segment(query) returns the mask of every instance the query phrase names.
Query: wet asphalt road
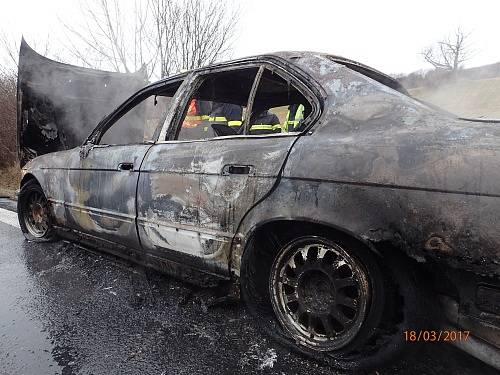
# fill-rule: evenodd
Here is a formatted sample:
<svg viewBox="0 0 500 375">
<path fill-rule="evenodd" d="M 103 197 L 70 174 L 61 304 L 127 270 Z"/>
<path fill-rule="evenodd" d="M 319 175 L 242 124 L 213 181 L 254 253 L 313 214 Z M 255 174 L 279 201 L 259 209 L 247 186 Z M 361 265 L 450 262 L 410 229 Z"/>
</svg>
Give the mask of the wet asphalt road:
<svg viewBox="0 0 500 375">
<path fill-rule="evenodd" d="M 334 374 L 338 372 L 299 357 L 261 335 L 256 324 L 241 304 L 209 306 L 216 293 L 214 288 L 200 288 L 126 262 L 82 249 L 72 244 L 60 241 L 52 244 L 36 244 L 25 241 L 19 229 L 0 222 L 0 374 L 249 374 Z M 417 356 L 403 360 L 388 368 L 378 370 L 378 374 L 495 374 L 494 370 L 448 345 L 432 343 Z M 12 203 L 1 200 L 0 207 L 14 209 Z"/>
</svg>

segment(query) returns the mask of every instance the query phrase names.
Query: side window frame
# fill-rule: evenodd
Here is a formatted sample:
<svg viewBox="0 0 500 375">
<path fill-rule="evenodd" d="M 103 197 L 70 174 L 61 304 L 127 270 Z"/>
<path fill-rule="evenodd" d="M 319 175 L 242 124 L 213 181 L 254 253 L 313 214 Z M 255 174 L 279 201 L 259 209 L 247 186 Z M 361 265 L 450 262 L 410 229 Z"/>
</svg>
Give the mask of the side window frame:
<svg viewBox="0 0 500 375">
<path fill-rule="evenodd" d="M 297 77 L 297 72 L 289 71 L 277 61 L 269 60 L 257 60 L 250 62 L 246 62 L 242 64 L 221 67 L 217 69 L 212 68 L 193 72 L 186 77 L 184 82 L 178 91 L 179 97 L 177 101 L 173 101 L 171 109 L 172 115 L 167 117 L 156 143 L 189 142 L 203 142 L 210 141 L 214 139 L 226 139 L 246 137 L 279 137 L 296 136 L 299 134 L 308 134 L 312 126 L 320 117 L 322 110 L 322 106 L 320 90 L 313 84 L 314 90 L 301 80 L 305 77 Z M 312 107 L 311 113 L 305 121 L 303 131 L 296 132 L 256 135 L 249 134 L 249 116 L 246 117 L 243 123 L 244 131 L 242 134 L 214 137 L 205 139 L 181 140 L 176 139 L 180 130 L 181 125 L 188 108 L 189 101 L 200 86 L 207 75 L 220 72 L 248 68 L 259 68 L 254 80 L 247 104 L 247 113 L 251 111 L 250 105 L 253 103 L 261 76 L 266 68 L 276 72 L 284 79 L 295 85 L 295 86 L 310 103 Z M 180 92 L 185 84 L 186 88 Z"/>
<path fill-rule="evenodd" d="M 247 109 L 255 84 L 256 80 L 262 67 L 262 62 L 257 61 L 252 63 L 247 63 L 239 65 L 234 65 L 230 67 L 222 67 L 218 69 L 212 69 L 208 71 L 203 70 L 193 74 L 190 85 L 191 89 L 187 91 L 185 95 L 180 100 L 177 106 L 176 116 L 171 120 L 173 120 L 168 129 L 164 130 L 160 133 L 160 137 L 157 143 L 174 142 L 198 142 L 209 141 L 213 139 L 244 137 L 246 134 L 241 134 L 215 137 L 203 139 L 181 140 L 177 139 L 181 129 L 182 121 L 187 113 L 189 102 L 193 96 L 208 76 L 222 72 L 228 72 L 234 70 L 239 70 L 255 68 L 259 69 L 254 79 L 247 103 Z M 247 119 L 245 119 L 242 125 L 244 126 Z"/>
<path fill-rule="evenodd" d="M 121 118 L 138 105 L 153 95 L 155 91 L 157 91 L 169 85 L 173 85 L 180 82 L 180 84 L 175 94 L 171 100 L 171 104 L 167 112 L 164 122 L 157 125 L 151 140 L 137 143 L 121 144 L 120 146 L 128 145 L 147 144 L 153 144 L 157 142 L 159 135 L 159 130 L 162 129 L 169 118 L 173 107 L 177 106 L 175 99 L 183 87 L 187 76 L 186 76 L 172 78 L 165 82 L 164 81 L 153 84 L 142 89 L 135 93 L 104 118 L 101 121 L 90 134 L 84 143 L 84 145 L 100 146 L 100 142 L 105 133 L 113 127 Z M 102 146 L 104 147 L 119 146 L 117 145 L 113 145 L 103 144 Z"/>
<path fill-rule="evenodd" d="M 304 120 L 304 130 L 285 133 L 265 134 L 249 134 L 250 126 L 249 122 L 250 118 L 245 119 L 244 125 L 244 134 L 249 137 L 273 137 L 294 136 L 306 132 L 317 119 L 320 113 L 318 100 L 316 95 L 305 85 L 299 80 L 283 68 L 279 66 L 266 61 L 262 65 L 256 78 L 250 99 L 247 108 L 248 113 L 252 113 L 253 105 L 257 93 L 261 78 L 265 69 L 277 74 L 284 80 L 295 86 L 295 87 L 304 97 L 304 98 L 310 102 L 312 109 L 310 115 Z"/>
</svg>

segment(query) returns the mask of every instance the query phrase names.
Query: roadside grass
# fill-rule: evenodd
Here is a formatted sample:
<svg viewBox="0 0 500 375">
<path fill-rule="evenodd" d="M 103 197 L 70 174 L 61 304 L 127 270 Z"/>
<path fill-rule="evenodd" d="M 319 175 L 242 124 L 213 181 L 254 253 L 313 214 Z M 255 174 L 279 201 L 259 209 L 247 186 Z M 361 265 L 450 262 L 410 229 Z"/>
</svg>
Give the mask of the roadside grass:
<svg viewBox="0 0 500 375">
<path fill-rule="evenodd" d="M 19 188 L 19 184 L 21 177 L 21 171 L 19 166 L 12 166 L 6 168 L 0 169 L 0 197 L 6 197 L 14 199 L 16 190 Z"/>
</svg>

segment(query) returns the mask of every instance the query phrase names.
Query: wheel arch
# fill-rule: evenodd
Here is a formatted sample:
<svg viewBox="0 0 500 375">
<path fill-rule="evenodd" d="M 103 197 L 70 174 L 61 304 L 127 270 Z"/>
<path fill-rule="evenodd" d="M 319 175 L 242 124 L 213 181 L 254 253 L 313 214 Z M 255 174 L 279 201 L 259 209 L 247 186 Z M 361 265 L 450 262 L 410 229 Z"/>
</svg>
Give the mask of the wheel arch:
<svg viewBox="0 0 500 375">
<path fill-rule="evenodd" d="M 370 241 L 343 227 L 331 223 L 300 217 L 291 218 L 275 217 L 257 223 L 253 225 L 243 238 L 240 237 L 239 243 L 233 251 L 231 258 L 231 271 L 239 273 L 242 263 L 245 259 L 245 254 L 248 252 L 248 248 L 254 245 L 256 239 L 271 233 L 277 234 L 277 236 L 285 242 L 289 239 L 284 232 L 286 230 L 303 230 L 320 234 L 328 235 L 330 237 L 340 238 L 345 241 L 353 241 L 358 245 L 363 247 L 374 253 L 378 257 L 382 257 L 380 250 Z"/>
<path fill-rule="evenodd" d="M 40 183 L 36 177 L 31 173 L 26 173 L 22 178 L 20 183 L 19 188 L 22 188 L 27 182 L 32 180 L 36 180 L 39 185 Z"/>
<path fill-rule="evenodd" d="M 248 261 L 249 248 L 255 245 L 257 239 L 270 233 L 276 233 L 278 237 L 282 236 L 285 229 L 295 233 L 295 238 L 300 234 L 299 230 L 324 236 L 333 239 L 338 239 L 344 243 L 348 242 L 354 245 L 362 247 L 374 254 L 376 258 L 381 259 L 391 256 L 397 258 L 396 263 L 401 262 L 408 262 L 413 264 L 416 268 L 417 274 L 421 275 L 429 272 L 424 265 L 415 261 L 415 259 L 408 254 L 403 247 L 391 241 L 375 241 L 371 239 L 360 235 L 344 227 L 330 222 L 314 220 L 302 217 L 287 218 L 281 217 L 275 217 L 257 223 L 252 226 L 245 236 L 240 237 L 239 242 L 232 250 L 230 270 L 239 275 L 243 266 L 243 262 Z M 289 242 L 290 238 L 282 237 L 284 242 Z"/>
</svg>

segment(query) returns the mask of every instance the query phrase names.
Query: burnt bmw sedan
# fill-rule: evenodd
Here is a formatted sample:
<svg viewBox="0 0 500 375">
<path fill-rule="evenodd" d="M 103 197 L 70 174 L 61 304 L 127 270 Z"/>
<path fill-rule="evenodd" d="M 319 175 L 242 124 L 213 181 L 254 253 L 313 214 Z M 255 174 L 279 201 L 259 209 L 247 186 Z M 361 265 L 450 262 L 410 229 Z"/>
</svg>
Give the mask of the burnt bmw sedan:
<svg viewBox="0 0 500 375">
<path fill-rule="evenodd" d="M 360 63 L 326 54 L 291 52 L 251 57 L 187 72 L 147 85 L 142 74 L 128 75 L 91 70 L 50 61 L 21 43 L 18 89 L 18 131 L 20 159 L 24 166 L 18 201 L 19 224 L 28 241 L 44 241 L 66 238 L 193 281 L 202 273 L 224 280 L 231 280 L 267 334 L 296 351 L 347 370 L 379 366 L 423 342 L 448 341 L 495 367 L 500 368 L 500 127 L 494 121 L 461 119 L 411 98 L 396 80 Z"/>
</svg>

